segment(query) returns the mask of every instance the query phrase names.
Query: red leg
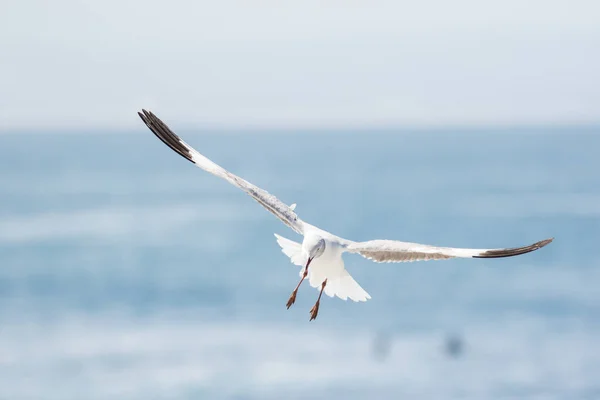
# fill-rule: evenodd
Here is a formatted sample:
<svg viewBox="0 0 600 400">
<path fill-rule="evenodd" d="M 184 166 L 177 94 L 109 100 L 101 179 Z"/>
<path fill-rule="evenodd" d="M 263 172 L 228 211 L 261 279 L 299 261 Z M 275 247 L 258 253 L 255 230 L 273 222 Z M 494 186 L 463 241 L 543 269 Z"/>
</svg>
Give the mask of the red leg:
<svg viewBox="0 0 600 400">
<path fill-rule="evenodd" d="M 308 273 L 308 265 L 307 265 L 304 270 L 303 275 L 300 281 L 292 293 L 286 305 L 287 309 L 289 309 L 295 302 L 297 292 L 300 286 L 306 277 Z"/>
<path fill-rule="evenodd" d="M 318 298 L 315 304 L 311 310 L 310 309 L 311 316 L 309 321 L 316 319 L 319 309 L 320 301 L 322 294 L 327 282 L 327 278 L 322 284 L 321 290 L 319 294 Z"/>
</svg>

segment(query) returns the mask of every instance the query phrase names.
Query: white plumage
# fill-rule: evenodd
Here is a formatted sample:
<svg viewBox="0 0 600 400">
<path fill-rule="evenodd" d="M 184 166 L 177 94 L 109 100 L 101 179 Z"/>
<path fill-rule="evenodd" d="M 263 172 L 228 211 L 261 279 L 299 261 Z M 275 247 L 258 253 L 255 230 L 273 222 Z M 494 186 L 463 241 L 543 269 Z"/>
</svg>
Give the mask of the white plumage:
<svg viewBox="0 0 600 400">
<path fill-rule="evenodd" d="M 466 249 L 434 246 L 390 240 L 375 240 L 364 242 L 355 242 L 341 238 L 318 228 L 300 219 L 295 212 L 296 204 L 288 206 L 266 191 L 235 175 L 205 157 L 182 140 L 174 133 L 157 117 L 152 113 L 144 110 L 138 115 L 153 133 L 173 150 L 202 169 L 227 181 L 245 192 L 294 231 L 304 236 L 302 244 L 275 234 L 277 241 L 285 255 L 296 265 L 301 266 L 300 274 L 301 280 L 288 301 L 288 308 L 294 303 L 297 290 L 304 279 L 308 279 L 310 285 L 331 297 L 336 296 L 344 300 L 349 299 L 357 302 L 371 299 L 370 295 L 353 279 L 345 268 L 342 256 L 344 252 L 357 253 L 368 259 L 378 262 L 408 262 L 424 260 L 436 260 L 454 258 L 494 258 L 514 256 L 536 250 L 550 243 L 554 239 L 546 239 L 525 247 L 497 249 Z M 317 317 L 320 296 L 311 313 L 311 320 Z"/>
</svg>

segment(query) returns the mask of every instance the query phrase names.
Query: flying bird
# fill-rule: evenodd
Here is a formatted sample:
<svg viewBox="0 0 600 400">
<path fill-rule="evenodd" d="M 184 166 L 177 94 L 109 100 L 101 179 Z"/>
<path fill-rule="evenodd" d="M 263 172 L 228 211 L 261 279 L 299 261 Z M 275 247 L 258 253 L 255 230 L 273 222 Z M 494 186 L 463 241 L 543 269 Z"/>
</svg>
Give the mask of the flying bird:
<svg viewBox="0 0 600 400">
<path fill-rule="evenodd" d="M 300 280 L 291 294 L 286 305 L 288 309 L 294 304 L 298 290 L 304 280 L 319 291 L 317 300 L 310 312 L 310 322 L 318 316 L 321 297 L 323 293 L 331 297 L 336 296 L 343 300 L 351 299 L 356 302 L 368 301 L 371 297 L 352 277 L 345 268 L 342 256 L 345 253 L 355 253 L 379 263 L 400 262 L 408 262 L 424 260 L 437 260 L 455 258 L 496 258 L 516 256 L 537 250 L 552 242 L 553 238 L 543 240 L 527 246 L 501 249 L 473 249 L 442 247 L 390 240 L 374 240 L 363 242 L 356 242 L 339 237 L 301 220 L 295 212 L 295 204 L 288 206 L 273 195 L 221 167 L 201 154 L 181 139 L 163 122 L 151 112 L 143 110 L 137 114 L 152 132 L 164 143 L 177 153 L 200 168 L 227 181 L 245 192 L 294 231 L 304 237 L 302 244 L 275 234 L 276 239 L 284 254 L 296 265 L 300 266 Z"/>
</svg>

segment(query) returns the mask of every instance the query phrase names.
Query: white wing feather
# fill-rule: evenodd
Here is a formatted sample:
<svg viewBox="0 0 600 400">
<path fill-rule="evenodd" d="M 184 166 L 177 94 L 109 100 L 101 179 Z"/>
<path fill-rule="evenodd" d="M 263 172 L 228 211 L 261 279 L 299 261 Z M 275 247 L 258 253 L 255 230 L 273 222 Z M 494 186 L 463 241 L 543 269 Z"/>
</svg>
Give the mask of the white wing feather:
<svg viewBox="0 0 600 400">
<path fill-rule="evenodd" d="M 277 242 L 280 246 L 284 254 L 289 257 L 291 262 L 296 265 L 301 266 L 305 266 L 306 262 L 306 257 L 303 256 L 301 244 L 288 239 L 281 236 L 277 234 L 274 234 L 277 240 Z M 300 273 L 301 277 L 303 272 L 301 269 Z"/>
<path fill-rule="evenodd" d="M 299 234 L 303 234 L 303 223 L 293 211 L 294 207 L 290 207 L 266 191 L 235 175 L 208 159 L 182 140 L 165 124 L 151 112 L 142 109 L 142 113 L 137 113 L 147 126 L 156 136 L 173 150 L 200 168 L 214 175 L 224 179 L 233 185 L 241 189 L 283 222 Z"/>
<path fill-rule="evenodd" d="M 553 238 L 537 242 L 532 245 L 514 248 L 496 249 L 467 249 L 461 248 L 439 247 L 414 243 L 389 240 L 376 240 L 364 242 L 355 242 L 348 245 L 346 251 L 353 253 L 357 253 L 368 259 L 378 262 L 408 262 L 426 260 L 435 260 L 455 258 L 494 258 L 515 256 L 533 251 L 543 247 L 552 242 Z"/>
</svg>

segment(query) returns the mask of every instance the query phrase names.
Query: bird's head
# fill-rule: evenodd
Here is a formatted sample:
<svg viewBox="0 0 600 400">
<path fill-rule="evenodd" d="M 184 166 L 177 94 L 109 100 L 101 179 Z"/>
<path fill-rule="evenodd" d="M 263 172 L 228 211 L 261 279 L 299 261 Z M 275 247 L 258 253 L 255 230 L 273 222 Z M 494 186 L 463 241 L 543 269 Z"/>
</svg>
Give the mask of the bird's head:
<svg viewBox="0 0 600 400">
<path fill-rule="evenodd" d="M 322 238 L 320 238 L 313 243 L 311 245 L 308 249 L 308 254 L 310 259 L 313 259 L 318 257 L 322 255 L 325 250 L 326 246 L 325 240 Z"/>
<path fill-rule="evenodd" d="M 307 263 L 306 268 L 312 261 L 312 260 L 320 256 L 324 253 L 326 246 L 325 240 L 322 238 L 312 236 L 314 237 L 305 237 L 303 244 L 303 249 L 307 256 Z"/>
</svg>

